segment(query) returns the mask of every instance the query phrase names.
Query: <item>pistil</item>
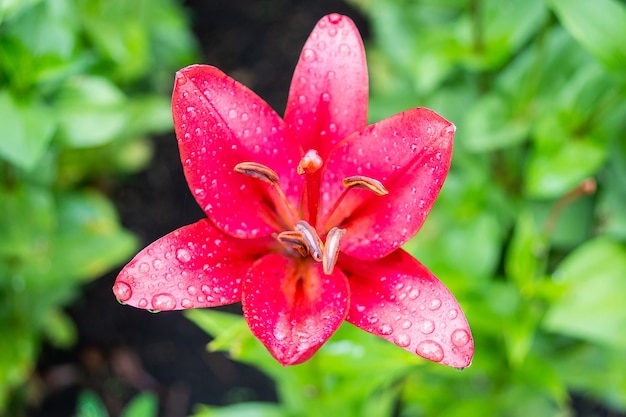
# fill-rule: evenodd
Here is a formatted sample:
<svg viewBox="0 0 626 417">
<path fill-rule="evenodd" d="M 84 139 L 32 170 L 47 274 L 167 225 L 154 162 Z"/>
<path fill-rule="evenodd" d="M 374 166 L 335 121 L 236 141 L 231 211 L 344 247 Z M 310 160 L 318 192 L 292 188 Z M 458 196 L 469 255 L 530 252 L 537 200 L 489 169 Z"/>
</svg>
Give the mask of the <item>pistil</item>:
<svg viewBox="0 0 626 417">
<path fill-rule="evenodd" d="M 301 203 L 301 209 L 303 214 L 303 218 L 307 220 L 314 228 L 317 222 L 317 216 L 319 209 L 319 195 L 321 176 L 321 172 L 320 168 L 324 165 L 322 159 L 316 150 L 310 148 L 304 155 L 298 165 L 297 170 L 298 174 L 304 175 L 304 186 L 303 195 Z"/>
</svg>

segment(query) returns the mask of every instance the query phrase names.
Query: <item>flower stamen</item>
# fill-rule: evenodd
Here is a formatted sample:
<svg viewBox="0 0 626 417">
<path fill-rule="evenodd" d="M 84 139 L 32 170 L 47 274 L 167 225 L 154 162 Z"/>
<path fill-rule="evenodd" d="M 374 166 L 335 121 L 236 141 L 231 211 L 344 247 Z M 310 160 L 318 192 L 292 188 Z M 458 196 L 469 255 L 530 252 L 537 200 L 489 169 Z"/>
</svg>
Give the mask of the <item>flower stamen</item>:
<svg viewBox="0 0 626 417">
<path fill-rule="evenodd" d="M 323 257 L 323 244 L 316 230 L 307 222 L 303 220 L 300 220 L 295 227 L 296 230 L 301 233 L 303 240 L 306 245 L 311 256 L 316 262 L 321 262 Z"/>
<path fill-rule="evenodd" d="M 304 239 L 302 234 L 298 231 L 283 231 L 277 235 L 277 240 L 282 244 L 288 248 L 292 249 L 299 253 L 303 258 L 310 254 L 309 247 Z"/>
<path fill-rule="evenodd" d="M 344 186 L 348 188 L 356 188 L 367 189 L 373 192 L 378 196 L 387 195 L 389 192 L 380 181 L 369 177 L 356 175 L 358 176 L 353 176 L 347 177 L 342 180 Z"/>
<path fill-rule="evenodd" d="M 333 227 L 328 233 L 324 247 L 322 258 L 323 270 L 326 275 L 330 275 L 332 272 L 337 261 L 339 253 L 339 243 L 341 238 L 345 235 L 346 231 L 345 229 L 341 229 L 337 227 Z"/>
<path fill-rule="evenodd" d="M 272 185 L 277 185 L 279 180 L 278 174 L 270 168 L 262 164 L 254 162 L 243 162 L 237 164 L 234 168 L 235 172 L 255 178 L 259 179 Z"/>
</svg>

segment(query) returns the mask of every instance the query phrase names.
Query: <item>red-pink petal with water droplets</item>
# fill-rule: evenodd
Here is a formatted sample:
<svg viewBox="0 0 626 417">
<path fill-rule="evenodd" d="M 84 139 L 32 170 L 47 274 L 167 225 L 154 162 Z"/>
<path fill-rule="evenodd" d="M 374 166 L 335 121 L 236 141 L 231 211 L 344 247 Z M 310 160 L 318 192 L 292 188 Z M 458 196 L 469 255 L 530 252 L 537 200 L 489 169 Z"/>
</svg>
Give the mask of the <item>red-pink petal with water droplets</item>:
<svg viewBox="0 0 626 417">
<path fill-rule="evenodd" d="M 173 118 L 185 175 L 189 186 L 196 199 L 207 215 L 220 229 L 235 237 L 248 238 L 267 236 L 276 230 L 275 224 L 268 223 L 268 213 L 273 212 L 268 206 L 270 185 L 256 179 L 234 172 L 234 167 L 241 162 L 255 162 L 268 166 L 278 174 L 280 186 L 294 205 L 300 196 L 302 179 L 295 170 L 300 158 L 300 149 L 295 141 L 289 137 L 282 119 L 260 98 L 253 92 L 214 67 L 203 65 L 194 65 L 180 70 L 177 74 L 172 98 Z"/>
<path fill-rule="evenodd" d="M 238 302 L 241 297 L 242 280 L 264 246 L 262 241 L 236 239 L 218 230 L 209 220 L 205 219 L 198 222 L 181 228 L 152 243 L 136 255 L 120 272 L 113 287 L 113 292 L 120 301 L 131 306 L 152 310 L 175 310 L 199 307 L 212 307 Z"/>
<path fill-rule="evenodd" d="M 385 258 L 375 261 L 363 261 L 345 256 L 341 258 L 340 266 L 346 273 L 350 283 L 351 301 L 347 321 L 369 332 L 377 335 L 409 351 L 432 361 L 458 368 L 468 367 L 471 363 L 474 351 L 474 343 L 468 323 L 457 301 L 447 288 L 424 266 L 400 248 Z"/>
<path fill-rule="evenodd" d="M 421 107 L 398 114 L 373 125 L 341 142 L 330 154 L 322 182 L 322 218 L 327 217 L 330 209 L 343 191 L 342 178 L 359 175 L 373 178 L 381 182 L 388 191 L 387 195 L 377 196 L 367 190 L 352 190 L 342 201 L 327 227 L 336 226 L 340 220 L 347 232 L 342 242 L 342 250 L 352 256 L 362 259 L 375 259 L 383 257 L 398 248 L 414 236 L 421 227 L 432 207 L 447 175 L 450 166 L 455 126 L 432 111 Z"/>
<path fill-rule="evenodd" d="M 294 131 L 304 151 L 315 148 L 324 160 L 330 149 L 340 140 L 351 133 L 365 127 L 367 122 L 368 94 L 368 76 L 364 48 L 357 28 L 348 17 L 336 14 L 332 14 L 322 18 L 317 24 L 304 46 L 291 83 L 285 115 L 285 120 L 290 129 Z"/>
<path fill-rule="evenodd" d="M 250 270 L 244 283 L 242 302 L 244 316 L 252 332 L 266 347 L 273 356 L 283 365 L 293 365 L 306 361 L 322 346 L 340 325 L 345 318 L 349 301 L 348 286 L 345 275 L 337 268 L 329 275 L 324 274 L 321 263 L 290 258 L 277 254 L 262 257 Z"/>
</svg>

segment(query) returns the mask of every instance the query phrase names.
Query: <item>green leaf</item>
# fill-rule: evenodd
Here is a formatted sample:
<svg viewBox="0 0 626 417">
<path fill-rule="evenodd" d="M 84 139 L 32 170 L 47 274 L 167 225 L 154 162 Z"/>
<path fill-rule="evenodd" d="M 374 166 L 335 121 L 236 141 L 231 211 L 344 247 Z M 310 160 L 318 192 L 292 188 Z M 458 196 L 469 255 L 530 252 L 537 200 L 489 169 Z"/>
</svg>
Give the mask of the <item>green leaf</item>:
<svg viewBox="0 0 626 417">
<path fill-rule="evenodd" d="M 119 417 L 156 417 L 158 414 L 158 400 L 155 394 L 148 392 L 144 392 L 135 396 L 129 404 L 124 408 Z"/>
<path fill-rule="evenodd" d="M 613 0 L 548 0 L 548 4 L 552 7 L 561 22 L 577 41 L 608 68 L 614 70 L 622 75 L 626 74 L 626 30 L 626 8 L 623 3 Z"/>
<path fill-rule="evenodd" d="M 79 394 L 77 406 L 77 410 L 76 417 L 108 417 L 109 415 L 104 404 L 97 394 L 91 391 L 84 391 Z"/>
<path fill-rule="evenodd" d="M 605 146 L 589 138 L 571 140 L 557 148 L 543 151 L 534 151 L 528 163 L 528 171 L 526 181 L 526 190 L 529 196 L 539 198 L 556 198 L 562 196 L 577 186 L 584 180 L 595 175 L 607 157 L 607 150 Z"/>
<path fill-rule="evenodd" d="M 626 247 L 606 238 L 596 238 L 580 247 L 566 258 L 554 273 L 554 279 L 565 287 L 565 292 L 550 308 L 546 315 L 543 326 L 550 331 L 587 340 L 592 343 L 604 344 L 618 348 L 626 349 L 626 311 L 623 307 L 626 290 Z"/>
<path fill-rule="evenodd" d="M 44 316 L 43 331 L 52 345 L 57 348 L 70 348 L 75 342 L 77 337 L 75 324 L 66 313 L 59 309 L 53 309 Z"/>
<path fill-rule="evenodd" d="M 33 101 L 25 105 L 18 104 L 9 92 L 5 90 L 0 92 L 0 112 L 2 119 L 0 126 L 0 155 L 8 161 L 21 168 L 27 170 L 33 169 L 42 157 L 48 146 L 55 128 L 55 123 L 51 116 L 46 108 Z"/>
<path fill-rule="evenodd" d="M 260 403 L 254 402 L 249 402 L 222 407 L 204 406 L 200 406 L 197 410 L 191 417 L 286 417 L 291 415 L 280 409 L 282 408 L 275 404 Z"/>
<path fill-rule="evenodd" d="M 63 142 L 69 146 L 78 147 L 84 147 L 97 146 L 110 142 L 123 132 L 128 120 L 125 95 L 107 79 L 96 77 L 85 77 L 75 79 L 60 92 L 56 105 L 60 124 L 60 132 Z"/>
</svg>

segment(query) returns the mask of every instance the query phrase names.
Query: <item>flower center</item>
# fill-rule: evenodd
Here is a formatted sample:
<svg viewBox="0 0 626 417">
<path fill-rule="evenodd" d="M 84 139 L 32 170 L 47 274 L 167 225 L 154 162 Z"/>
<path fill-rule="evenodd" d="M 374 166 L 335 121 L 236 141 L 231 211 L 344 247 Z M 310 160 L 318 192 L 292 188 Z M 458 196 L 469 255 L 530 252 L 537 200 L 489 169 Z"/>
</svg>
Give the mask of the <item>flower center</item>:
<svg viewBox="0 0 626 417">
<path fill-rule="evenodd" d="M 287 229 L 278 233 L 275 237 L 289 252 L 298 254 L 303 257 L 310 257 L 317 262 L 322 262 L 325 274 L 331 274 L 337 261 L 340 247 L 340 241 L 346 233 L 346 229 L 334 226 L 320 235 L 316 227 L 320 200 L 320 185 L 323 162 L 316 150 L 309 150 L 304 154 L 297 167 L 297 173 L 304 176 L 304 189 L 297 211 L 292 205 L 279 185 L 279 177 L 277 173 L 266 165 L 254 162 L 241 162 L 234 167 L 235 172 L 260 180 L 270 185 L 271 197 L 274 206 L 270 208 L 271 223 L 278 225 L 278 229 Z M 366 189 L 379 196 L 388 194 L 387 190 L 380 181 L 366 176 L 352 176 L 343 178 L 344 191 L 337 199 L 329 213 L 322 223 L 323 225 L 335 224 L 340 225 L 345 219 L 345 215 L 339 210 L 340 204 L 349 191 L 353 189 Z M 321 237 L 326 237 L 324 242 Z"/>
</svg>

